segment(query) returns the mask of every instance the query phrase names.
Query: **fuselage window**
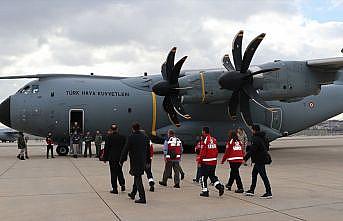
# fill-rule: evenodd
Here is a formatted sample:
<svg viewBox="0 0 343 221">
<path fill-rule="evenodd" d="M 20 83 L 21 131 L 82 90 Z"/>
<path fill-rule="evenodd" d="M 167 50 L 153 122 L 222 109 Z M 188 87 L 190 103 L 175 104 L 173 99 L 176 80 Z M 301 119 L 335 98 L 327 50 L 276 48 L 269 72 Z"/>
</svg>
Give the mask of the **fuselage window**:
<svg viewBox="0 0 343 221">
<path fill-rule="evenodd" d="M 32 93 L 35 94 L 39 92 L 39 85 L 32 85 Z"/>
</svg>

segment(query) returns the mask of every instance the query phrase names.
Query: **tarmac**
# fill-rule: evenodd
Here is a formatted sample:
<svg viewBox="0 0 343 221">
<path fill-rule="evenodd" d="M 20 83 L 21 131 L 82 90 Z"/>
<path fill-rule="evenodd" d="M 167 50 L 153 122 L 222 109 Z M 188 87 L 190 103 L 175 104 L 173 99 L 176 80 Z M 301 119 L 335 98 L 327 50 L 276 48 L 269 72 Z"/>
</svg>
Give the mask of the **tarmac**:
<svg viewBox="0 0 343 221">
<path fill-rule="evenodd" d="M 53 220 L 99 220 L 103 221 L 112 220 L 176 220 L 201 220 L 298 220 L 343 220 L 343 146 L 343 136 L 333 137 L 307 137 L 285 138 L 272 142 L 271 148 L 272 164 L 267 169 L 273 192 L 273 198 L 268 200 L 259 198 L 264 192 L 264 186 L 259 176 L 255 197 L 249 197 L 225 190 L 224 196 L 220 197 L 214 187 L 210 186 L 210 198 L 203 198 L 199 196 L 200 186 L 192 181 L 195 175 L 195 157 L 192 153 L 183 155 L 182 166 L 186 174 L 185 178 L 181 183 L 181 189 L 173 189 L 173 180 L 168 180 L 168 187 L 156 185 L 155 192 L 149 192 L 147 178 L 143 179 L 146 188 L 147 200 L 147 205 L 136 205 L 127 195 L 132 186 L 132 177 L 128 174 L 129 162 L 124 163 L 124 171 L 127 183 L 127 190 L 116 195 L 109 193 L 110 187 L 110 180 L 108 164 L 101 162 L 95 158 L 75 158 L 57 156 L 53 159 L 45 159 L 45 144 L 41 142 L 29 141 L 29 149 L 30 159 L 23 161 L 17 160 L 16 155 L 18 151 L 15 144 L 0 143 L 0 221 Z M 155 154 L 153 161 L 153 172 L 156 183 L 161 179 L 164 166 L 163 155 Z M 229 172 L 228 165 L 218 164 L 217 169 L 217 175 L 224 184 L 227 182 Z M 249 188 L 250 182 L 251 166 L 241 166 L 241 174 L 245 189 Z"/>
</svg>

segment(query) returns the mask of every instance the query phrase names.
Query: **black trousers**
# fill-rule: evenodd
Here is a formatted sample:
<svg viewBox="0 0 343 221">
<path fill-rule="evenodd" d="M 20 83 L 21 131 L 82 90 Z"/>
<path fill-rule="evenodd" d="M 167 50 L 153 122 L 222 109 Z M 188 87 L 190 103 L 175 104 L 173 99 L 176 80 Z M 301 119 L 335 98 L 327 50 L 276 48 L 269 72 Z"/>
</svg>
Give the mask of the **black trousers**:
<svg viewBox="0 0 343 221">
<path fill-rule="evenodd" d="M 197 168 L 195 180 L 198 182 L 199 182 L 201 175 L 201 166 L 197 165 Z"/>
<path fill-rule="evenodd" d="M 239 171 L 239 169 L 241 165 L 241 163 L 231 163 L 230 161 L 230 168 L 231 168 L 230 172 L 230 176 L 228 182 L 228 186 L 232 186 L 235 180 L 238 189 L 243 189 L 243 185 L 241 179 Z"/>
<path fill-rule="evenodd" d="M 252 181 L 251 185 L 250 190 L 254 191 L 256 187 L 257 180 L 257 176 L 259 173 L 264 183 L 266 191 L 266 193 L 271 193 L 271 188 L 269 180 L 267 176 L 266 170 L 265 168 L 265 164 L 256 164 L 255 162 L 252 172 Z"/>
<path fill-rule="evenodd" d="M 53 157 L 53 145 L 47 145 L 47 152 L 46 157 L 49 158 L 49 151 L 51 151 L 51 157 Z"/>
<path fill-rule="evenodd" d="M 116 190 L 117 188 L 117 179 L 118 181 L 120 186 L 125 186 L 125 181 L 122 169 L 122 166 L 119 165 L 119 162 L 115 161 L 109 161 L 111 177 L 111 183 L 113 190 Z"/>
<path fill-rule="evenodd" d="M 151 168 L 151 164 L 146 164 L 145 169 L 146 170 L 144 170 L 148 179 L 149 184 L 150 186 L 154 185 L 153 175 L 152 172 Z"/>
<path fill-rule="evenodd" d="M 218 178 L 215 174 L 216 166 L 214 165 L 208 165 L 202 164 L 200 170 L 200 175 L 201 173 L 200 181 L 203 193 L 204 192 L 208 192 L 207 184 L 207 180 L 209 177 L 211 181 L 218 190 L 221 185 Z"/>
<path fill-rule="evenodd" d="M 138 191 L 140 199 L 146 200 L 145 196 L 145 192 L 144 187 L 142 181 L 142 176 L 140 175 L 136 176 L 135 174 L 134 178 L 134 182 L 132 192 L 131 192 L 133 196 L 135 196 L 137 192 Z"/>
<path fill-rule="evenodd" d="M 89 156 L 92 157 L 92 154 L 91 143 L 85 143 L 84 157 L 87 157 L 87 150 L 89 150 Z"/>
</svg>

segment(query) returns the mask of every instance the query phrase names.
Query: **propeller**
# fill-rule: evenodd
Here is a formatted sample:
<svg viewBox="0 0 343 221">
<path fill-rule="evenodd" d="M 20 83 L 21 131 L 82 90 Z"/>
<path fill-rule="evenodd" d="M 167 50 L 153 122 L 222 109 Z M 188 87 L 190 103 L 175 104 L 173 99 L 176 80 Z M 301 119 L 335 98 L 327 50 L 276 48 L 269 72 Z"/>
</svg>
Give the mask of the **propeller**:
<svg viewBox="0 0 343 221">
<path fill-rule="evenodd" d="M 250 64 L 257 48 L 265 36 L 265 33 L 260 34 L 254 39 L 250 43 L 247 47 L 242 58 L 242 47 L 243 31 L 239 31 L 236 35 L 233 41 L 232 48 L 232 53 L 233 57 L 234 65 L 231 63 L 230 58 L 228 54 L 224 55 L 223 60 L 223 65 L 228 71 L 221 75 L 219 79 L 219 83 L 222 88 L 227 89 L 233 91 L 232 95 L 229 101 L 229 110 L 230 116 L 234 119 L 236 115 L 238 107 L 240 112 L 242 113 L 244 119 L 249 126 L 253 124 L 250 111 L 249 102 L 250 99 L 267 109 L 271 107 L 264 101 L 253 86 L 253 76 L 258 74 L 276 71 L 280 68 L 275 68 L 263 69 L 252 73 L 249 69 Z"/>
<path fill-rule="evenodd" d="M 163 107 L 169 118 L 173 124 L 178 127 L 180 126 L 180 122 L 178 118 L 178 115 L 186 119 L 190 119 L 192 117 L 186 113 L 181 103 L 180 91 L 188 89 L 189 88 L 180 88 L 178 80 L 182 66 L 187 58 L 187 56 L 182 57 L 174 66 L 175 55 L 176 51 L 176 47 L 173 47 L 169 53 L 166 62 L 163 63 L 161 69 L 163 80 L 158 82 L 152 86 L 152 91 L 159 96 L 164 96 Z"/>
</svg>

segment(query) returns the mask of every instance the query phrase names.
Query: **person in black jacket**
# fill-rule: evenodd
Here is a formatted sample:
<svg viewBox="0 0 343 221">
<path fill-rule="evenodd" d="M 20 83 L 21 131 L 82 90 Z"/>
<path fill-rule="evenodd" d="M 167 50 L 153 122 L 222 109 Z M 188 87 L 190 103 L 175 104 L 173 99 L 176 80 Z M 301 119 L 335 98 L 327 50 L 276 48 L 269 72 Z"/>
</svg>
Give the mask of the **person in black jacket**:
<svg viewBox="0 0 343 221">
<path fill-rule="evenodd" d="M 257 176 L 259 173 L 265 185 L 266 193 L 260 197 L 263 198 L 272 198 L 272 195 L 270 183 L 266 172 L 265 166 L 267 158 L 269 147 L 269 145 L 264 132 L 261 132 L 260 129 L 259 125 L 254 125 L 252 126 L 253 134 L 252 141 L 250 146 L 244 158 L 246 162 L 251 156 L 252 162 L 254 165 L 252 172 L 252 181 L 250 189 L 245 193 L 245 194 L 249 196 L 253 196 L 256 185 L 257 180 Z"/>
<path fill-rule="evenodd" d="M 125 181 L 122 169 L 122 167 L 119 163 L 121 154 L 125 144 L 126 138 L 118 133 L 118 128 L 117 126 L 110 128 L 110 132 L 107 137 L 105 141 L 104 153 L 103 157 L 105 164 L 108 160 L 109 162 L 111 177 L 111 181 L 112 189 L 110 192 L 114 194 L 118 194 L 117 185 L 117 179 L 121 187 L 121 191 L 125 191 Z"/>
<path fill-rule="evenodd" d="M 120 161 L 121 165 L 127 160 L 127 156 L 129 153 L 130 161 L 130 169 L 129 173 L 134 177 L 134 182 L 132 192 L 127 195 L 133 200 L 138 190 L 140 199 L 134 201 L 137 203 L 141 203 L 145 204 L 146 202 L 144 187 L 142 181 L 142 177 L 144 170 L 146 166 L 147 156 L 147 149 L 149 149 L 149 138 L 143 134 L 140 130 L 140 126 L 137 122 L 132 125 L 132 134 L 129 136 L 123 151 L 121 157 Z"/>
</svg>

